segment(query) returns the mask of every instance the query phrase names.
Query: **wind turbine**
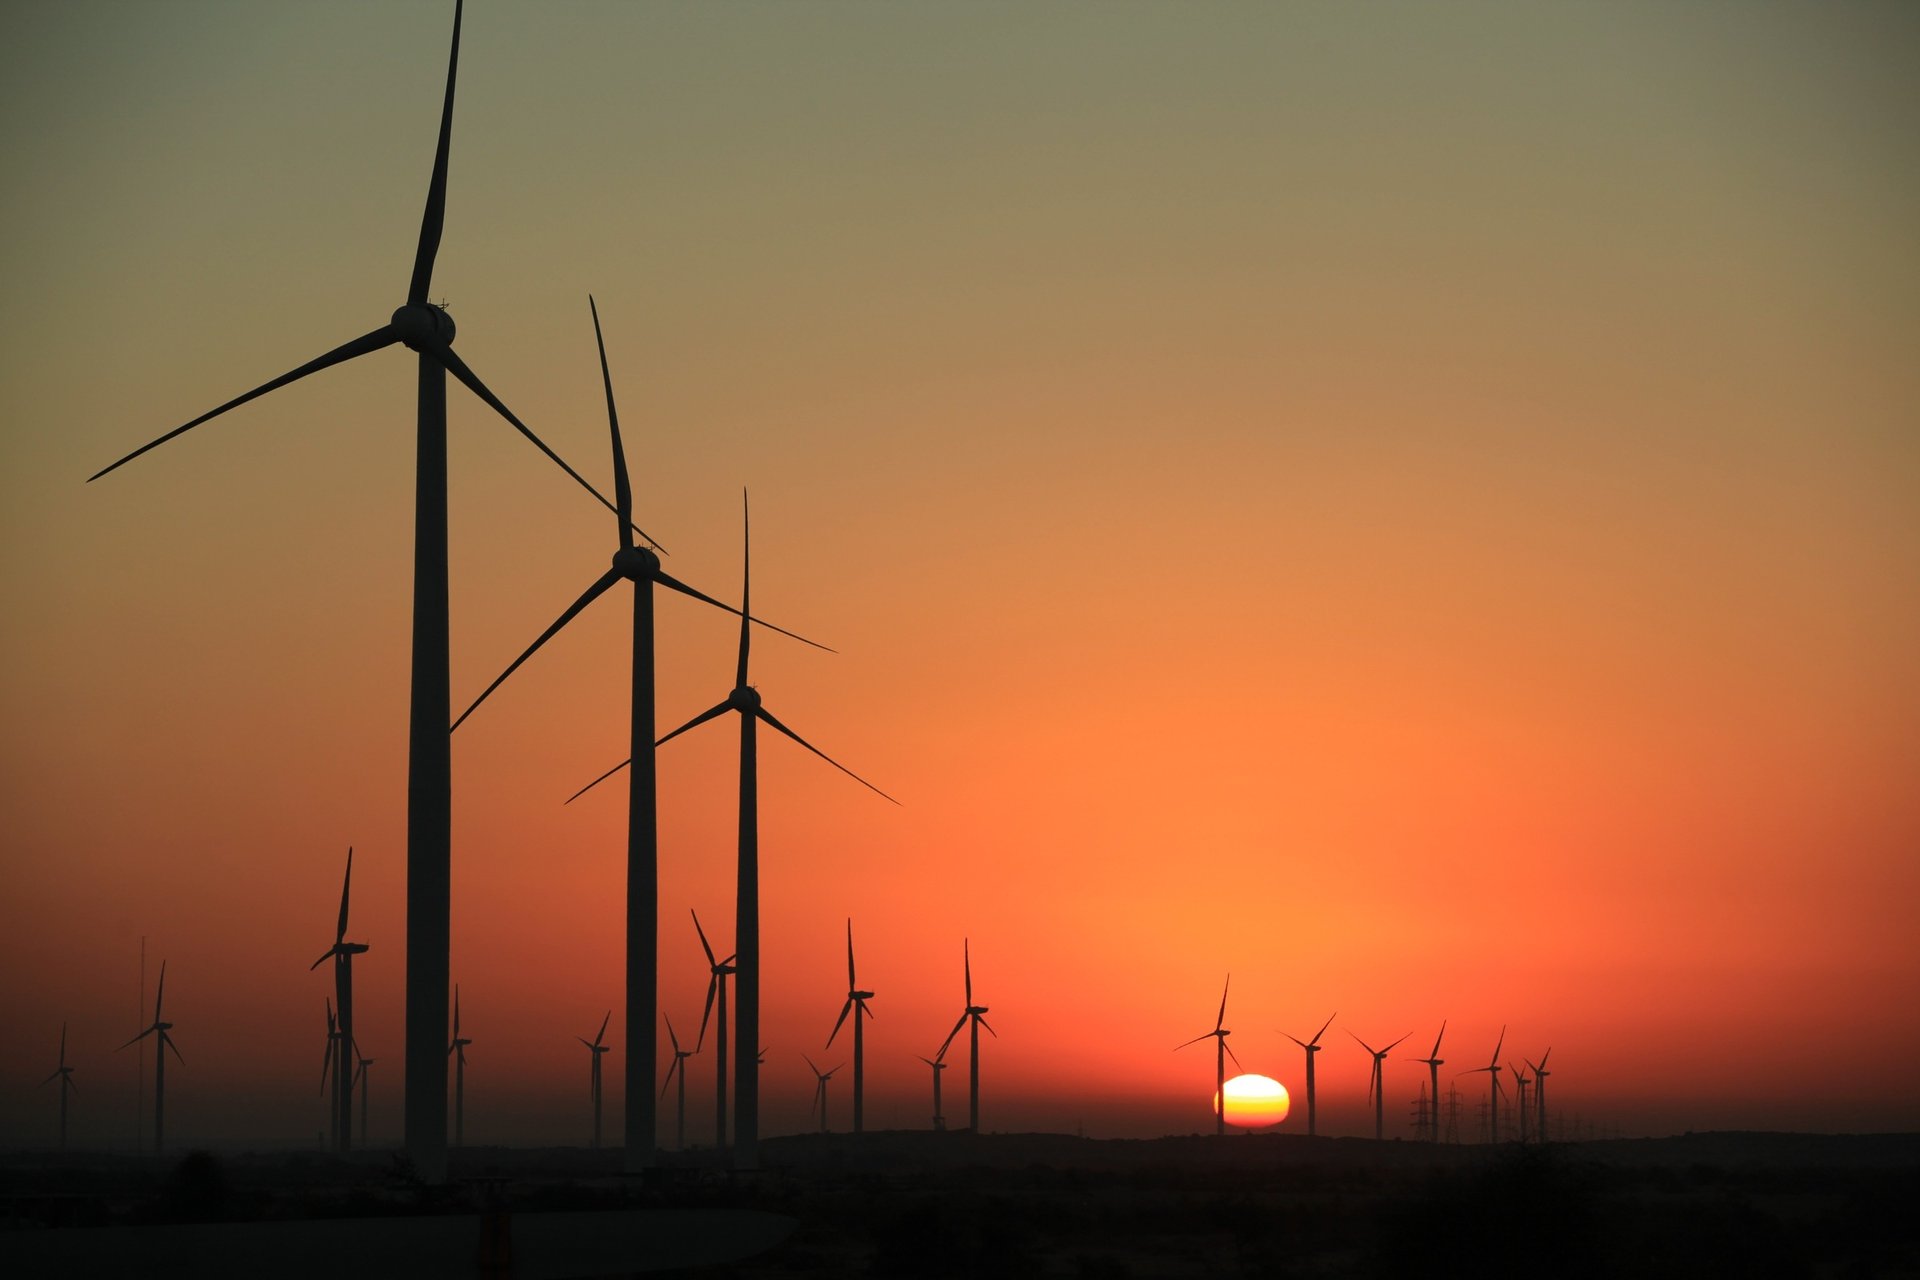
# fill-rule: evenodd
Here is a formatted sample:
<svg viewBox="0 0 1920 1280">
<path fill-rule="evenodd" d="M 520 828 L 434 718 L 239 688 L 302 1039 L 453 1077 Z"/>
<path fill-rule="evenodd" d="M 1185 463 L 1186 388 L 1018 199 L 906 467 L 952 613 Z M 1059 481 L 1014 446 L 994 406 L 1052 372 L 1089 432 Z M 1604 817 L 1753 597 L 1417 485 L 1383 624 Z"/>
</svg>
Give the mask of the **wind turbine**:
<svg viewBox="0 0 1920 1280">
<path fill-rule="evenodd" d="M 1376 1141 L 1383 1139 L 1384 1117 L 1383 1063 L 1389 1051 L 1408 1036 L 1403 1035 L 1380 1050 L 1375 1050 L 1350 1031 L 1349 1033 L 1372 1057 L 1369 1098 L 1375 1105 L 1376 1119 Z"/>
<path fill-rule="evenodd" d="M 665 1019 L 673 1049 L 674 1057 L 662 1085 L 660 1096 L 664 1097 L 667 1088 L 677 1072 L 679 1080 L 676 1132 L 676 1147 L 680 1150 L 685 1150 L 685 1097 L 686 1079 L 685 1060 L 697 1053 L 698 1049 L 690 1051 L 681 1049 L 669 1017 Z"/>
<path fill-rule="evenodd" d="M 866 1003 L 876 993 L 858 989 L 855 971 L 850 918 L 847 922 L 848 997 L 825 1046 L 830 1047 L 850 1012 L 854 1012 L 853 1038 L 854 1042 L 853 1065 L 853 1131 L 857 1134 L 863 1132 L 863 1103 L 864 1063 L 862 1018 L 869 1018 L 873 1016 Z"/>
<path fill-rule="evenodd" d="M 828 1132 L 827 1098 L 827 1085 L 833 1075 L 840 1070 L 844 1063 L 823 1073 L 810 1058 L 803 1054 L 803 1058 L 816 1075 L 817 1085 L 810 1111 L 810 1115 L 817 1109 L 820 1121 L 820 1132 L 824 1133 Z"/>
<path fill-rule="evenodd" d="M 1176 1051 L 1208 1038 L 1216 1039 L 1216 1136 L 1224 1135 L 1225 1087 L 1224 1066 L 1227 1058 L 1232 1057 L 1237 1069 L 1243 1069 L 1237 1058 L 1227 1046 L 1226 1037 L 1232 1033 L 1224 1027 L 1224 1015 L 1230 978 L 1230 973 L 1223 987 L 1222 998 L 1214 1029 L 1176 1047 Z"/>
<path fill-rule="evenodd" d="M 360 1092 L 360 1140 L 362 1148 L 367 1147 L 368 1121 L 368 1069 L 374 1063 L 374 1059 L 361 1056 L 356 1042 L 353 1042 L 352 1047 L 356 1062 L 354 1081 L 358 1084 Z"/>
<path fill-rule="evenodd" d="M 63 1021 L 58 1068 L 42 1082 L 42 1087 L 58 1079 L 60 1083 L 60 1120 L 59 1124 L 60 1148 L 63 1152 L 67 1145 L 68 1115 L 68 1095 L 76 1087 L 71 1079 L 74 1068 L 65 1063 L 65 1050 L 67 1035 L 67 1024 Z"/>
<path fill-rule="evenodd" d="M 1490 1073 L 1492 1085 L 1490 1096 L 1489 1127 L 1489 1141 L 1495 1143 L 1500 1142 L 1500 1132 L 1498 1126 L 1498 1102 L 1501 1095 L 1499 1054 L 1504 1042 L 1504 1033 L 1506 1029 L 1504 1024 L 1489 1066 L 1476 1068 L 1458 1074 Z"/>
<path fill-rule="evenodd" d="M 593 1042 L 581 1037 L 576 1037 L 589 1051 L 591 1056 L 590 1075 L 590 1092 L 593 1115 L 592 1148 L 596 1150 L 601 1147 L 602 1115 L 602 1057 L 611 1047 L 601 1043 L 612 1012 L 608 1010 Z"/>
<path fill-rule="evenodd" d="M 736 911 L 737 981 L 736 987 L 735 1162 L 739 1168 L 756 1169 L 758 1146 L 758 1061 L 751 1047 L 758 1042 L 760 984 L 756 725 L 763 722 L 876 793 L 895 804 L 899 802 L 819 750 L 767 711 L 757 690 L 747 683 L 750 640 L 750 557 L 743 548 L 743 598 L 738 613 L 741 620 L 735 687 L 724 700 L 657 740 L 656 747 L 728 711 L 738 712 L 741 723 L 739 833 Z M 631 758 L 615 766 L 569 798 L 569 802 L 631 763 Z M 746 495 L 743 490 L 743 533 L 748 532 Z"/>
<path fill-rule="evenodd" d="M 310 972 L 331 957 L 334 961 L 334 973 L 338 1011 L 338 1034 L 343 1045 L 353 1043 L 353 1008 L 352 957 L 369 949 L 367 944 L 345 941 L 348 924 L 353 848 L 349 847 L 334 944 L 310 966 Z M 353 1074 L 347 1067 L 343 1052 L 340 1069 L 335 1071 L 333 1106 L 337 1116 L 334 1131 L 335 1150 L 346 1151 L 351 1145 Z"/>
<path fill-rule="evenodd" d="M 1437 1057 L 1446 1026 L 1444 1019 L 1429 1058 L 1414 1060 L 1429 1065 L 1432 1090 L 1432 1107 L 1429 1115 L 1430 1131 L 1428 1135 L 1431 1141 L 1438 1142 L 1440 1133 L 1439 1116 L 1438 1067 L 1444 1064 L 1444 1060 Z"/>
<path fill-rule="evenodd" d="M 1305 1072 L 1309 1136 L 1313 1136 L 1316 1132 L 1315 1055 L 1322 1050 L 1319 1041 L 1337 1014 L 1332 1015 L 1310 1041 L 1303 1041 L 1286 1033 L 1282 1033 L 1304 1049 L 1306 1055 Z"/>
<path fill-rule="evenodd" d="M 943 1046 L 938 1057 L 931 1059 L 917 1055 L 921 1061 L 927 1064 L 932 1069 L 933 1101 L 933 1126 L 935 1131 L 945 1131 L 945 1125 L 942 1105 L 941 1072 L 945 1070 L 948 1064 L 944 1063 L 943 1058 L 945 1047 Z"/>
<path fill-rule="evenodd" d="M 716 1150 L 724 1151 L 726 1147 L 727 1121 L 727 1044 L 728 1026 L 727 979 L 736 972 L 733 955 L 717 961 L 694 912 L 693 917 L 697 933 L 710 970 L 710 979 L 696 1052 L 703 1047 L 709 1018 L 714 1011 L 717 992 L 719 1018 L 716 1028 Z"/>
<path fill-rule="evenodd" d="M 328 1100 L 328 1137 L 330 1149 L 338 1152 L 341 1148 L 339 1128 L 342 1119 L 338 1102 L 341 1089 L 339 1078 L 344 1070 L 345 1050 L 331 999 L 326 999 L 327 1045 L 323 1061 L 321 1092 Z"/>
<path fill-rule="evenodd" d="M 665 573 L 654 548 L 636 545 L 632 520 L 632 491 L 597 307 L 589 296 L 603 380 L 611 441 L 618 543 L 610 565 L 451 725 L 455 731 L 506 679 L 581 612 L 622 580 L 633 583 L 629 741 L 627 864 L 625 1127 L 624 1160 L 629 1173 L 652 1164 L 656 1119 L 652 1085 L 657 1050 L 658 982 L 658 865 L 655 692 L 654 586 L 658 585 L 731 613 L 731 607 Z"/>
<path fill-rule="evenodd" d="M 1534 1087 L 1537 1118 L 1536 1129 L 1537 1140 L 1544 1143 L 1547 1139 L 1545 1091 L 1545 1079 L 1550 1074 L 1545 1068 L 1551 1052 L 1550 1046 L 1537 1065 L 1526 1059 L 1534 1074 Z"/>
<path fill-rule="evenodd" d="M 1516 1082 L 1519 1141 L 1524 1144 L 1529 1140 L 1528 1126 L 1527 1095 L 1531 1081 L 1524 1073 L 1508 1064 L 1508 1068 L 1512 1073 Z"/>
<path fill-rule="evenodd" d="M 970 939 L 963 939 L 963 953 L 966 1004 L 960 1017 L 939 1050 L 937 1057 L 942 1060 L 954 1037 L 964 1025 L 970 1024 L 969 1123 L 969 1130 L 977 1134 L 979 1130 L 978 1100 L 979 1090 L 979 1048 L 978 1031 L 983 1026 L 997 1039 L 997 1035 L 983 1017 L 990 1010 L 985 1006 L 974 1006 L 971 988 L 970 959 Z"/>
<path fill-rule="evenodd" d="M 319 371 L 399 343 L 416 353 L 418 369 L 414 572 L 408 785 L 405 1106 L 406 1150 L 428 1183 L 444 1181 L 446 1168 L 446 1083 L 440 1048 L 446 1024 L 450 941 L 450 755 L 446 728 L 449 712 L 446 376 L 449 372 L 605 505 L 612 505 L 520 421 L 451 348 L 457 327 L 444 308 L 428 300 L 444 224 L 449 151 L 463 5 L 456 0 L 451 49 L 435 157 L 406 300 L 383 324 L 235 398 L 142 446 L 88 478 L 94 481 L 156 447 L 232 409 Z"/>
<path fill-rule="evenodd" d="M 464 1146 L 464 1081 L 465 1047 L 473 1041 L 460 1035 L 460 1023 L 459 988 L 454 985 L 453 1015 L 453 1037 L 446 1054 L 455 1058 L 455 1080 L 453 1118 L 453 1145 L 457 1148 Z"/>
<path fill-rule="evenodd" d="M 162 1008 L 166 963 L 163 959 L 156 992 L 154 1019 L 151 1025 L 118 1048 L 123 1050 L 151 1034 L 156 1036 L 155 1100 L 154 1113 L 155 1152 L 162 1150 L 164 1143 L 164 1072 L 165 1050 L 172 1049 L 176 1059 L 185 1064 L 169 1033 L 174 1024 L 162 1020 Z"/>
</svg>

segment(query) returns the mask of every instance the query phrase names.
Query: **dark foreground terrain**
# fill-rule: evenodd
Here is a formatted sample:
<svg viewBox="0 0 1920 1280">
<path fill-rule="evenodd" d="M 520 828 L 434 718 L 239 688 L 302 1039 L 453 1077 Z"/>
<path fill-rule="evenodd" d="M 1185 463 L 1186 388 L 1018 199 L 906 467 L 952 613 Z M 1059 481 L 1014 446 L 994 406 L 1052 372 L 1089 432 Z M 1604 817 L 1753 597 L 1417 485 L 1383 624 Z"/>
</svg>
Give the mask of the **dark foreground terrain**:
<svg viewBox="0 0 1920 1280">
<path fill-rule="evenodd" d="M 696 1152 L 641 1180 L 620 1177 L 616 1151 L 480 1149 L 457 1152 L 451 1186 L 421 1187 L 394 1154 L 146 1157 L 0 1156 L 0 1274 L 67 1275 L 511 1276 L 526 1279 L 684 1271 L 710 1277 L 890 1276 L 913 1277 L 1408 1277 L 1422 1274 L 1551 1277 L 1920 1277 L 1920 1135 L 1829 1136 L 1731 1133 L 1534 1146 L 1468 1147 L 1275 1135 L 1092 1141 L 1065 1136 L 901 1132 L 777 1139 L 765 1143 L 762 1171 L 730 1174 Z"/>
</svg>

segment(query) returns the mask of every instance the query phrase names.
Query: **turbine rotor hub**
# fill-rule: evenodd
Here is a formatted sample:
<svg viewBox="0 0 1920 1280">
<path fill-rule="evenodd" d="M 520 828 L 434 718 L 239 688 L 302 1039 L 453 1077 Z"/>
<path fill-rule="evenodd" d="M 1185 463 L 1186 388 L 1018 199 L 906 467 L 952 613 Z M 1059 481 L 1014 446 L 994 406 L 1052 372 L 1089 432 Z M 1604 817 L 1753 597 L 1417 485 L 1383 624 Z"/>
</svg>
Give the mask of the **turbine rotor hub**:
<svg viewBox="0 0 1920 1280">
<path fill-rule="evenodd" d="M 743 685 L 735 688 L 729 698 L 730 705 L 736 710 L 746 714 L 752 714 L 760 710 L 762 699 L 755 688 Z"/>
<path fill-rule="evenodd" d="M 622 547 L 613 555 L 612 568 L 624 577 L 635 582 L 650 582 L 661 568 L 659 558 L 649 547 Z"/>
<path fill-rule="evenodd" d="M 414 304 L 409 303 L 397 308 L 392 314 L 390 322 L 404 344 L 417 351 L 450 348 L 455 336 L 456 326 L 450 314 L 442 308 L 428 303 Z"/>
</svg>

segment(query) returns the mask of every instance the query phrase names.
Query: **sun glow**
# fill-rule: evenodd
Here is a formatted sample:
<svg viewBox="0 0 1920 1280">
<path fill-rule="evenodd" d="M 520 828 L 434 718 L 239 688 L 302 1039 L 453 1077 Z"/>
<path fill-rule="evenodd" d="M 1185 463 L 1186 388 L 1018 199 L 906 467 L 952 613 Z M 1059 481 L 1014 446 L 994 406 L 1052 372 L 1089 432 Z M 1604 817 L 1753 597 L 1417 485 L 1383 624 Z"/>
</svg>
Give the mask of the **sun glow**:
<svg viewBox="0 0 1920 1280">
<path fill-rule="evenodd" d="M 1256 1074 L 1242 1074 L 1226 1081 L 1224 1087 L 1226 1106 L 1224 1117 L 1226 1123 L 1244 1129 L 1268 1128 L 1285 1120 L 1290 1110 L 1290 1098 L 1284 1086 L 1270 1077 Z M 1216 1112 L 1220 1105 L 1220 1095 L 1217 1091 L 1214 1101 Z"/>
</svg>

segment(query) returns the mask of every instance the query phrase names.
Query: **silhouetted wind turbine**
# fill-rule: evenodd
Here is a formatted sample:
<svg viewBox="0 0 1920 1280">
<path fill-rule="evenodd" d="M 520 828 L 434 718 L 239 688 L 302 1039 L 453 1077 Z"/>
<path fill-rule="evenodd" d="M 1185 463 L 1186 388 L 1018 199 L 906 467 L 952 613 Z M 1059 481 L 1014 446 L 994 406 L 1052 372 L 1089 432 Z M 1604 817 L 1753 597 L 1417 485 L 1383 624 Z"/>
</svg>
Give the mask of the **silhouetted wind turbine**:
<svg viewBox="0 0 1920 1280">
<path fill-rule="evenodd" d="M 368 1121 L 368 1070 L 375 1060 L 361 1056 L 356 1041 L 351 1045 L 357 1063 L 354 1078 L 360 1089 L 359 1109 L 361 1130 L 360 1137 L 362 1148 L 367 1147 Z"/>
<path fill-rule="evenodd" d="M 162 1020 L 162 1008 L 166 962 L 163 961 L 157 986 L 154 1019 L 149 1026 L 120 1047 L 121 1051 L 151 1034 L 156 1036 L 156 1056 L 154 1116 L 155 1152 L 162 1150 L 164 1143 L 164 1070 L 165 1050 L 172 1049 L 177 1061 L 184 1062 L 169 1033 L 174 1024 Z"/>
<path fill-rule="evenodd" d="M 452 724 L 456 730 L 508 677 L 595 600 L 623 580 L 633 583 L 629 741 L 628 806 L 627 852 L 626 1055 L 625 1165 L 630 1172 L 651 1164 L 655 1143 L 656 1118 L 652 1085 L 657 1049 L 658 868 L 655 689 L 654 585 L 658 585 L 731 613 L 731 607 L 665 573 L 654 549 L 636 544 L 632 519 L 632 491 L 597 307 L 589 296 L 609 420 L 618 543 L 610 565 Z"/>
<path fill-rule="evenodd" d="M 1489 1141 L 1495 1143 L 1501 1141 L 1498 1126 L 1498 1102 L 1501 1095 L 1499 1054 L 1504 1042 L 1504 1024 L 1489 1066 L 1471 1069 L 1457 1074 L 1467 1074 L 1490 1073 L 1492 1085 L 1490 1097 L 1489 1126 Z"/>
<path fill-rule="evenodd" d="M 684 1067 L 685 1060 L 695 1055 L 698 1050 L 682 1050 L 672 1027 L 670 1017 L 665 1018 L 673 1051 L 673 1061 L 670 1065 L 660 1092 L 662 1098 L 677 1072 L 679 1083 L 676 1128 L 676 1149 L 685 1150 L 685 1094 L 687 1073 Z"/>
<path fill-rule="evenodd" d="M 1306 1054 L 1305 1073 L 1309 1136 L 1315 1135 L 1316 1129 L 1315 1055 L 1322 1050 L 1318 1042 L 1337 1014 L 1332 1015 L 1310 1041 L 1302 1041 L 1285 1032 L 1281 1033 L 1302 1047 Z"/>
<path fill-rule="evenodd" d="M 984 1019 L 989 1007 L 974 1005 L 971 988 L 970 959 L 970 939 L 963 939 L 963 959 L 965 979 L 965 1006 L 953 1029 L 943 1043 L 937 1056 L 943 1060 L 948 1047 L 963 1025 L 970 1024 L 969 1127 L 973 1133 L 979 1133 L 978 1099 L 979 1089 L 979 1048 L 978 1031 L 983 1026 L 997 1039 L 997 1034 Z"/>
<path fill-rule="evenodd" d="M 592 1042 L 580 1037 L 576 1037 L 589 1050 L 591 1058 L 590 1075 L 590 1093 L 593 1115 L 592 1148 L 598 1150 L 601 1145 L 602 1119 L 602 1057 L 611 1048 L 602 1043 L 610 1017 L 610 1009 L 603 1018 L 603 1023 Z"/>
<path fill-rule="evenodd" d="M 238 406 L 322 370 L 399 343 L 418 357 L 414 585 L 408 787 L 405 1106 L 406 1148 L 421 1176 L 431 1184 L 444 1181 L 446 1162 L 446 1079 L 440 1047 L 446 1028 L 449 967 L 450 796 L 447 523 L 446 374 L 453 375 L 605 505 L 612 505 L 520 421 L 451 348 L 457 327 L 444 308 L 428 301 L 434 265 L 442 238 L 462 7 L 457 1 L 443 106 L 433 168 L 406 300 L 383 325 L 241 395 L 146 444 L 88 478 L 97 479 L 163 443 Z"/>
<path fill-rule="evenodd" d="M 321 1092 L 328 1100 L 328 1137 L 330 1149 L 338 1151 L 341 1147 L 339 1130 L 342 1117 L 338 1103 L 341 1090 L 340 1077 L 345 1069 L 345 1055 L 342 1038 L 331 999 L 326 998 L 327 1045 L 323 1061 Z"/>
<path fill-rule="evenodd" d="M 947 1066 L 943 1060 L 945 1046 L 943 1046 L 938 1057 L 931 1059 L 917 1055 L 921 1061 L 929 1065 L 932 1071 L 933 1101 L 933 1127 L 935 1131 L 944 1131 L 945 1126 L 942 1105 L 941 1073 Z"/>
<path fill-rule="evenodd" d="M 352 957 L 369 949 L 367 944 L 345 941 L 348 924 L 353 848 L 349 847 L 334 944 L 310 966 L 310 971 L 331 957 L 334 961 L 334 972 L 338 1013 L 338 1034 L 343 1044 L 353 1043 L 353 1006 Z M 346 1151 L 351 1145 L 353 1074 L 342 1054 L 340 1069 L 335 1071 L 333 1104 L 337 1117 L 334 1133 L 335 1150 Z"/>
<path fill-rule="evenodd" d="M 1507 1064 L 1516 1081 L 1519 1142 L 1526 1143 L 1529 1137 L 1528 1129 L 1529 1121 L 1527 1106 L 1527 1095 L 1531 1081 L 1523 1072 Z"/>
<path fill-rule="evenodd" d="M 758 1130 L 758 1061 L 751 1047 L 758 1041 L 760 989 L 756 725 L 763 722 L 892 803 L 898 802 L 809 743 L 765 709 L 758 691 L 747 683 L 750 642 L 750 536 L 743 539 L 743 601 L 737 612 L 741 620 L 735 687 L 724 700 L 657 740 L 656 747 L 728 711 L 738 712 L 741 722 L 739 837 L 736 912 L 737 968 L 736 972 L 735 1163 L 740 1168 L 757 1168 Z M 615 766 L 569 798 L 569 802 L 631 763 L 631 758 Z M 748 534 L 747 497 L 743 490 L 743 535 Z"/>
<path fill-rule="evenodd" d="M 1176 1051 L 1209 1038 L 1216 1039 L 1216 1136 L 1224 1135 L 1225 1087 L 1224 1067 L 1226 1059 L 1231 1056 L 1237 1068 L 1243 1069 L 1237 1058 L 1226 1045 L 1226 1037 L 1232 1033 L 1224 1027 L 1224 1014 L 1231 974 L 1223 985 L 1223 994 L 1214 1029 L 1176 1047 Z"/>
<path fill-rule="evenodd" d="M 709 1018 L 715 1010 L 715 999 L 717 993 L 719 1018 L 716 1029 L 716 1150 L 724 1151 L 726 1147 L 727 1123 L 727 1048 L 728 1024 L 727 979 L 735 973 L 734 956 L 730 955 L 723 960 L 717 960 L 694 912 L 693 917 L 699 939 L 709 967 L 710 979 L 696 1052 L 703 1048 Z"/>
<path fill-rule="evenodd" d="M 810 1108 L 810 1115 L 817 1108 L 820 1124 L 820 1132 L 824 1133 L 828 1132 L 827 1094 L 827 1085 L 830 1080 L 845 1064 L 841 1064 L 823 1073 L 810 1058 L 803 1054 L 803 1058 L 816 1075 L 817 1085 L 812 1104 Z"/>
<path fill-rule="evenodd" d="M 1350 1031 L 1349 1033 L 1372 1057 L 1369 1098 L 1375 1105 L 1376 1119 L 1376 1141 L 1383 1138 L 1384 1110 L 1383 1063 L 1389 1051 L 1407 1037 L 1403 1036 L 1379 1050 L 1375 1050 Z"/>
<path fill-rule="evenodd" d="M 58 1079 L 60 1083 L 60 1119 L 59 1123 L 60 1149 L 64 1151 L 67 1145 L 68 1115 L 68 1095 L 75 1087 L 71 1079 L 74 1068 L 65 1063 L 65 1050 L 67 1035 L 67 1024 L 63 1021 L 58 1066 L 42 1083 L 42 1087 Z"/>
<path fill-rule="evenodd" d="M 1534 1072 L 1534 1087 L 1537 1118 L 1536 1129 L 1536 1140 L 1545 1143 L 1547 1138 L 1545 1091 L 1545 1079 L 1550 1074 L 1545 1068 L 1551 1052 L 1550 1046 L 1538 1064 L 1525 1060 Z"/>
<path fill-rule="evenodd" d="M 464 1147 L 464 1081 L 465 1047 L 473 1041 L 460 1035 L 460 1017 L 459 989 L 456 983 L 454 987 L 453 1014 L 453 1037 L 446 1054 L 455 1058 L 455 1084 L 453 1106 L 453 1146 Z"/>
<path fill-rule="evenodd" d="M 863 1132 L 863 1105 L 864 1063 L 862 1018 L 869 1018 L 873 1016 L 866 1003 L 876 993 L 859 989 L 855 974 L 853 943 L 851 936 L 851 923 L 849 918 L 847 925 L 848 988 L 847 1000 L 825 1045 L 829 1048 L 850 1012 L 854 1012 L 853 1095 L 853 1131 L 857 1134 Z"/>
<path fill-rule="evenodd" d="M 1429 1116 L 1430 1131 L 1428 1135 L 1431 1141 L 1438 1142 L 1440 1133 L 1439 1112 L 1439 1094 L 1437 1081 L 1438 1067 L 1444 1064 L 1444 1060 L 1438 1057 L 1439 1047 L 1445 1031 L 1446 1022 L 1444 1019 L 1429 1058 L 1414 1060 L 1429 1065 L 1431 1079 L 1433 1104 Z"/>
</svg>

